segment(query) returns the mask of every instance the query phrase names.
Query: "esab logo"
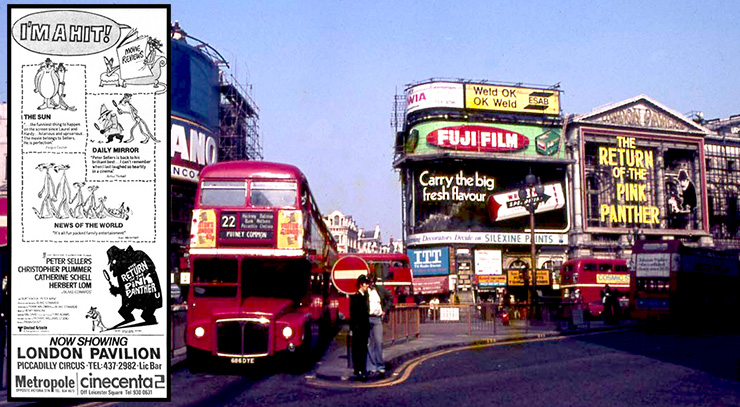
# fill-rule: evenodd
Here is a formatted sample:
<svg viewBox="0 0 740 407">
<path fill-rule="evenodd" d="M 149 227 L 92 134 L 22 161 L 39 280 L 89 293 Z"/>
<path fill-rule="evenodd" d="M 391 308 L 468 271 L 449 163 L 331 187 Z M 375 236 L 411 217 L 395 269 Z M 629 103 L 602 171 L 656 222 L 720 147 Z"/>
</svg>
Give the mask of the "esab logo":
<svg viewBox="0 0 740 407">
<path fill-rule="evenodd" d="M 539 110 L 545 111 L 549 106 L 549 98 L 554 94 L 551 92 L 536 91 L 529 93 L 528 98 L 528 105 L 524 107 L 524 109 Z"/>
</svg>

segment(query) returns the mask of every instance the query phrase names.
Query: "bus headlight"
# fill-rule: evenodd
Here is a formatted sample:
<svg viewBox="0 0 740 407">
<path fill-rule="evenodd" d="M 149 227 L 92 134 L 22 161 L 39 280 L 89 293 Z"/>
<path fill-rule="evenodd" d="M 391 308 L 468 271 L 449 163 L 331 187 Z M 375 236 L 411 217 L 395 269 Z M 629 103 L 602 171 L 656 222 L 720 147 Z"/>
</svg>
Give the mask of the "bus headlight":
<svg viewBox="0 0 740 407">
<path fill-rule="evenodd" d="M 205 334 L 205 330 L 204 328 L 199 326 L 195 328 L 194 333 L 197 338 L 202 338 Z"/>
<path fill-rule="evenodd" d="M 286 340 L 292 337 L 293 335 L 293 330 L 290 326 L 286 326 L 282 331 L 282 334 Z"/>
</svg>

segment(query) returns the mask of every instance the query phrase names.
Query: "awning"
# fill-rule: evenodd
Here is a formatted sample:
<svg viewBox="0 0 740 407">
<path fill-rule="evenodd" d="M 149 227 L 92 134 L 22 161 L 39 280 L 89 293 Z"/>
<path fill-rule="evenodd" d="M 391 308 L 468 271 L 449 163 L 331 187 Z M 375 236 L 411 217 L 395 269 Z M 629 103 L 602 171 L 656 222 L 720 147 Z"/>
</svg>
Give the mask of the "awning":
<svg viewBox="0 0 740 407">
<path fill-rule="evenodd" d="M 413 281 L 414 294 L 420 294 L 424 295 L 429 294 L 443 294 L 449 292 L 448 276 L 443 276 L 439 277 L 415 277 Z"/>
</svg>

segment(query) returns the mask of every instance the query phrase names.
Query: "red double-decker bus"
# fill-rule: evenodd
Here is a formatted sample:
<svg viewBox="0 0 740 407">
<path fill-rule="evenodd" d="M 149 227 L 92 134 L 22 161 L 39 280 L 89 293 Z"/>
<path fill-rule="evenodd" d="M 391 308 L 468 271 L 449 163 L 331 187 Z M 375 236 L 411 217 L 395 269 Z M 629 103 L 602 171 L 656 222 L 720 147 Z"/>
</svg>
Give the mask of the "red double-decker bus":
<svg viewBox="0 0 740 407">
<path fill-rule="evenodd" d="M 740 299 L 737 293 L 740 286 L 740 264 L 737 250 L 717 250 L 709 248 L 688 247 L 678 240 L 663 240 L 659 241 L 639 241 L 634 247 L 632 261 L 636 276 L 631 286 L 630 297 L 633 318 L 640 320 L 661 321 L 698 332 L 729 326 L 734 330 L 736 325 L 724 322 L 735 319 Z"/>
<path fill-rule="evenodd" d="M 335 289 L 331 283 L 330 270 L 337 258 L 336 243 L 323 221 L 304 174 L 294 166 L 275 163 L 248 161 L 214 163 L 201 171 L 191 229 L 190 259 L 192 278 L 188 299 L 186 341 L 190 368 L 199 369 L 204 359 L 216 357 L 234 364 L 252 364 L 261 358 L 293 352 L 298 355 L 307 356 L 316 339 L 336 321 L 338 312 Z"/>
<path fill-rule="evenodd" d="M 629 302 L 629 293 L 631 278 L 631 274 L 626 264 L 626 260 L 621 259 L 576 258 L 566 261 L 561 268 L 560 276 L 563 302 L 584 303 L 586 315 L 597 317 L 602 314 L 604 307 L 602 300 L 602 291 L 608 284 L 610 289 L 617 291 L 622 308 L 626 308 Z"/>
<path fill-rule="evenodd" d="M 368 263 L 371 275 L 377 280 L 377 284 L 385 287 L 393 295 L 393 302 L 395 305 L 414 302 L 412 274 L 409 257 L 404 253 L 359 253 L 354 255 L 362 258 Z"/>
</svg>

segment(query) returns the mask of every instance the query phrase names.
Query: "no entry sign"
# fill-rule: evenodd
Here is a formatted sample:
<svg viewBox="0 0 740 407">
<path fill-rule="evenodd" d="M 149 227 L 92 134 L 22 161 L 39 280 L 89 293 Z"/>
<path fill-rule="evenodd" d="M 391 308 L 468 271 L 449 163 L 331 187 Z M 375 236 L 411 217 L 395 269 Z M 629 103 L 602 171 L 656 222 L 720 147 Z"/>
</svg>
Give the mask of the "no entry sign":
<svg viewBox="0 0 740 407">
<path fill-rule="evenodd" d="M 362 258 L 355 256 L 345 256 L 338 260 L 333 267 L 332 272 L 332 282 L 339 291 L 345 294 L 353 294 L 357 292 L 357 278 L 361 275 L 368 275 L 369 271 L 369 266 Z"/>
</svg>

